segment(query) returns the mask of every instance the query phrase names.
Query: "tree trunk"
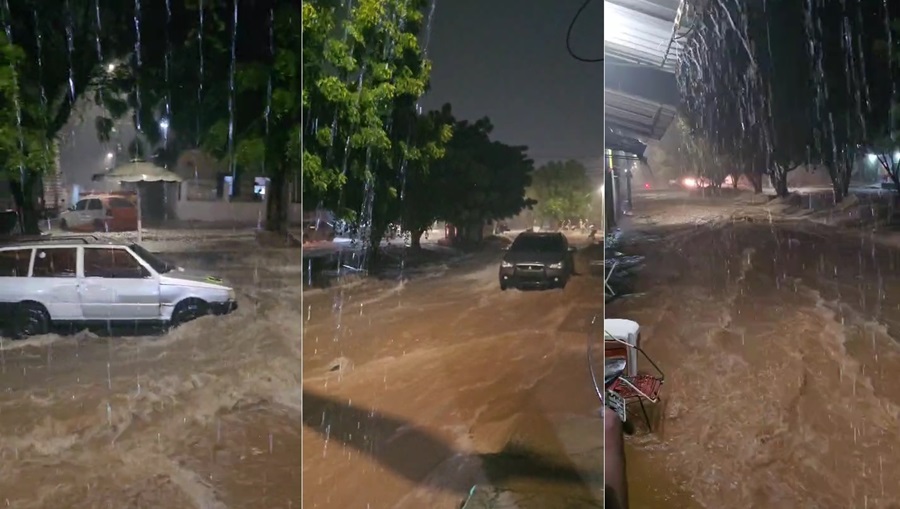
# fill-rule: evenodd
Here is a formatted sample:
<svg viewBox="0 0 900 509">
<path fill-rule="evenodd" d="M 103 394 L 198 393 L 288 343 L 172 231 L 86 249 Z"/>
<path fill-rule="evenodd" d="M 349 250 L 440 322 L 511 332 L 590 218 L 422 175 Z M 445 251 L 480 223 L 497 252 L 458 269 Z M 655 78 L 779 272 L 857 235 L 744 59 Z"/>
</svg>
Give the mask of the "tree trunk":
<svg viewBox="0 0 900 509">
<path fill-rule="evenodd" d="M 746 176 L 753 186 L 754 192 L 755 194 L 759 194 L 763 192 L 762 181 L 762 174 L 755 172 L 747 172 Z"/>
<path fill-rule="evenodd" d="M 738 187 L 740 175 L 734 176 L 736 175 L 732 175 L 732 187 L 733 189 L 737 189 Z"/>
<path fill-rule="evenodd" d="M 776 192 L 776 195 L 783 198 L 788 196 L 789 192 L 788 191 L 787 176 L 788 170 L 784 167 L 776 164 L 774 169 L 770 172 L 770 180 Z"/>
<path fill-rule="evenodd" d="M 14 200 L 18 216 L 21 233 L 27 235 L 38 235 L 41 233 L 39 225 L 39 212 L 37 209 L 37 201 L 35 194 L 35 184 L 38 179 L 36 175 L 29 171 L 24 171 L 24 182 L 11 179 L 9 181 L 9 188 Z"/>
<path fill-rule="evenodd" d="M 410 245 L 411 249 L 416 251 L 421 250 L 421 238 L 425 231 L 424 229 L 419 229 L 421 230 L 416 230 L 411 232 Z"/>
<path fill-rule="evenodd" d="M 279 170 L 270 178 L 267 196 L 265 230 L 273 232 L 282 232 L 286 231 L 287 225 L 286 216 L 286 196 L 287 190 L 285 175 L 283 171 Z"/>
</svg>

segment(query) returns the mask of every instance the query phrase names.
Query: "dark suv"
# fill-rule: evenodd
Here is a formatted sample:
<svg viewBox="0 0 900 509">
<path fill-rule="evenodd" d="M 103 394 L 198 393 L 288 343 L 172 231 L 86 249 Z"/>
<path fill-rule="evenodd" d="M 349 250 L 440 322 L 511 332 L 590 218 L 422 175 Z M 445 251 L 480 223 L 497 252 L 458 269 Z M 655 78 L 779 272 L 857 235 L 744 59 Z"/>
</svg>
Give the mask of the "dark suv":
<svg viewBox="0 0 900 509">
<path fill-rule="evenodd" d="M 502 261 L 499 272 L 500 289 L 529 287 L 546 288 L 564 288 L 574 271 L 574 247 L 570 247 L 566 238 L 562 233 L 548 233 L 526 232 L 519 235 L 512 243 Z"/>
</svg>

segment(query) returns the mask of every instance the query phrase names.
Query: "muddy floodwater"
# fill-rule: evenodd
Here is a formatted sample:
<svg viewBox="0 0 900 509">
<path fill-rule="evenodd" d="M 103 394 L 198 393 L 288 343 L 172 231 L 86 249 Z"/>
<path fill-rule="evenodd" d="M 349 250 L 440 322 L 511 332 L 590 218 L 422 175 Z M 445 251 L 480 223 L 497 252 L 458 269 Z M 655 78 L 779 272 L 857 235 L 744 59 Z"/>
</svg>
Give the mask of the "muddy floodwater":
<svg viewBox="0 0 900 509">
<path fill-rule="evenodd" d="M 116 330 L 45 336 L 17 342 L 2 340 L 0 364 L 0 506 L 18 508 L 300 508 L 300 428 L 300 256 L 296 250 L 267 250 L 234 241 L 209 249 L 193 238 L 189 252 L 168 256 L 180 264 L 208 270 L 235 283 L 241 309 L 226 317 L 204 317 L 165 334 L 144 330 Z"/>
<path fill-rule="evenodd" d="M 681 198 L 669 200 L 635 199 L 635 219 L 628 227 L 620 250 L 646 256 L 646 266 L 638 272 L 629 294 L 607 305 L 607 316 L 639 321 L 645 348 L 667 374 L 662 403 L 651 408 L 654 433 L 644 431 L 629 440 L 629 477 L 633 506 L 651 509 L 675 507 L 892 508 L 900 498 L 900 386 L 895 378 L 900 369 L 900 250 L 870 229 L 850 231 L 759 214 L 743 215 L 727 203 Z"/>
<path fill-rule="evenodd" d="M 303 500 L 305 508 L 459 508 L 474 486 L 490 503 L 470 508 L 602 508 L 602 427 L 587 365 L 586 348 L 592 320 L 602 313 L 602 280 L 588 271 L 589 257 L 600 258 L 599 248 L 577 255 L 580 272 L 563 291 L 500 291 L 497 279 L 501 251 L 475 254 L 449 266 L 413 274 L 403 285 L 394 279 L 308 293 L 305 300 L 304 361 Z"/>
</svg>

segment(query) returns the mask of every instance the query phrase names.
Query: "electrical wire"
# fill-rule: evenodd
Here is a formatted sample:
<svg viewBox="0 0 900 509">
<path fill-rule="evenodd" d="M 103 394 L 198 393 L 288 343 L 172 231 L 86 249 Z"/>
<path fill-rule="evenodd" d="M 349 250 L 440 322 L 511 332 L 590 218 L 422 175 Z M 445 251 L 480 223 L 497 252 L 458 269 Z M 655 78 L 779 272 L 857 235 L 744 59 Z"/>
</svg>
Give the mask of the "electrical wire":
<svg viewBox="0 0 900 509">
<path fill-rule="evenodd" d="M 604 61 L 604 57 L 596 58 L 585 58 L 578 55 L 573 51 L 571 44 L 571 38 L 574 27 L 578 19 L 586 7 L 590 4 L 592 0 L 585 0 L 575 14 L 567 29 L 566 40 L 566 47 L 567 51 L 572 58 L 580 62 L 587 63 L 600 63 Z"/>
</svg>

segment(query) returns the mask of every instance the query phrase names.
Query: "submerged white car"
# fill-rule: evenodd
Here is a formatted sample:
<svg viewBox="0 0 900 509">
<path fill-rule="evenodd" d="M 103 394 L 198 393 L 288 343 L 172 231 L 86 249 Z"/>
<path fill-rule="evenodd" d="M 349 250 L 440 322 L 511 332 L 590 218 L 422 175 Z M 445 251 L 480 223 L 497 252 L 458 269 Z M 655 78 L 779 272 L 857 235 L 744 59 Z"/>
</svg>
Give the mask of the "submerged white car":
<svg viewBox="0 0 900 509">
<path fill-rule="evenodd" d="M 64 239 L 49 239 L 44 241 L 11 245 L 0 247 L 0 321 L 18 338 L 48 333 L 52 325 L 63 323 L 152 322 L 177 325 L 206 314 L 226 314 L 238 308 L 234 290 L 218 278 L 171 265 L 137 244 L 92 243 L 86 238 Z"/>
</svg>

